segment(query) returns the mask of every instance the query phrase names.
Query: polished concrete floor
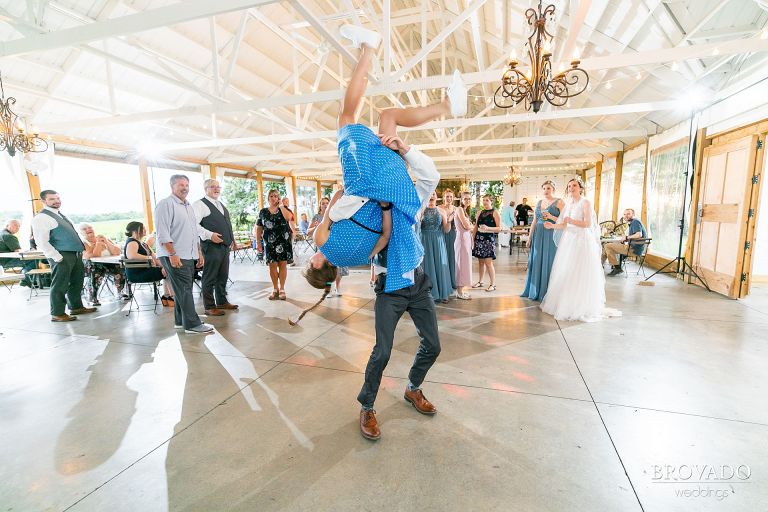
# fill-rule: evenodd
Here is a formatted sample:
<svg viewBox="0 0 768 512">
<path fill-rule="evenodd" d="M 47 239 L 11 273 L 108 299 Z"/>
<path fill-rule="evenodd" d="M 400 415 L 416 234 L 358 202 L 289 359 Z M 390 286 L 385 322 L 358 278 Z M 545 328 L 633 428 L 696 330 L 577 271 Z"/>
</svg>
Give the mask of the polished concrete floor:
<svg viewBox="0 0 768 512">
<path fill-rule="evenodd" d="M 359 436 L 357 394 L 373 340 L 373 297 L 365 270 L 345 278 L 345 296 L 331 299 L 292 329 L 285 320 L 319 298 L 301 279 L 298 267 L 290 270 L 287 302 L 268 302 L 269 285 L 265 267 L 248 263 L 234 266 L 231 299 L 242 306 L 239 312 L 208 320 L 218 328 L 213 336 L 189 335 L 174 331 L 171 311 L 123 315 L 117 302 L 106 302 L 97 313 L 68 324 L 50 323 L 46 295 L 26 301 L 26 288 L 0 294 L 0 511 L 331 510 L 455 511 L 768 511 L 768 290 L 757 288 L 749 300 L 732 301 L 664 276 L 652 287 L 638 286 L 635 276 L 611 278 L 606 286 L 610 306 L 623 310 L 624 317 L 591 324 L 557 322 L 520 297 L 525 270 L 504 254 L 498 262 L 498 292 L 475 292 L 473 301 L 455 301 L 437 307 L 443 351 L 422 388 L 440 411 L 434 418 L 420 415 L 401 398 L 418 339 L 407 316 L 398 327 L 396 343 L 376 406 L 383 436 L 375 444 Z"/>
</svg>

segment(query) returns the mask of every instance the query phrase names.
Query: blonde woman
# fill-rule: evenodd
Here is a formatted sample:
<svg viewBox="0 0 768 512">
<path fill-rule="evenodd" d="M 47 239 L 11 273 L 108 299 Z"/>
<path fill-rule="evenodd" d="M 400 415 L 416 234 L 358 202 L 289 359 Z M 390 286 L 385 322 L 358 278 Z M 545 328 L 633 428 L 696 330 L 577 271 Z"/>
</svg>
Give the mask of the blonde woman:
<svg viewBox="0 0 768 512">
<path fill-rule="evenodd" d="M 285 282 L 287 278 L 287 263 L 293 261 L 292 244 L 292 229 L 291 225 L 293 214 L 280 203 L 279 193 L 275 188 L 268 192 L 268 201 L 269 205 L 260 211 L 256 226 L 256 236 L 257 252 L 266 253 L 265 260 L 269 267 L 270 276 L 273 286 L 273 292 L 269 295 L 269 300 L 286 300 L 285 287 Z"/>
<path fill-rule="evenodd" d="M 474 227 L 471 221 L 470 215 L 470 211 L 472 199 L 469 192 L 463 192 L 461 200 L 461 207 L 456 208 L 454 222 L 457 234 L 454 246 L 457 295 L 458 299 L 467 300 L 471 299 L 470 294 L 466 292 L 472 285 L 472 261 L 473 233 Z"/>
<path fill-rule="evenodd" d="M 119 265 L 109 265 L 90 261 L 92 258 L 118 256 L 122 250 L 106 236 L 96 234 L 94 228 L 89 223 L 82 223 L 78 226 L 85 249 L 82 256 L 85 267 L 85 274 L 87 278 L 85 287 L 91 304 L 95 306 L 101 305 L 98 299 L 98 293 L 102 283 L 107 276 L 112 276 L 118 295 L 128 298 L 122 295 L 125 283 L 124 277 Z"/>
</svg>

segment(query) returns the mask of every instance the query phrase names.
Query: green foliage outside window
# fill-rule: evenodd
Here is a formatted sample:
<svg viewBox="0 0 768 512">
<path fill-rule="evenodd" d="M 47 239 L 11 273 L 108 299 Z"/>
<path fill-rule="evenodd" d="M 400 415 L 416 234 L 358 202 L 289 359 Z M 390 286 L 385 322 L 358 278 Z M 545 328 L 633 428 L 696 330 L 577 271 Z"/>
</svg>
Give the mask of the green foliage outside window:
<svg viewBox="0 0 768 512">
<path fill-rule="evenodd" d="M 247 230 L 251 228 L 258 213 L 258 183 L 254 180 L 250 179 L 225 177 L 224 180 L 224 185 L 222 194 L 223 200 L 230 212 L 234 230 Z"/>
</svg>

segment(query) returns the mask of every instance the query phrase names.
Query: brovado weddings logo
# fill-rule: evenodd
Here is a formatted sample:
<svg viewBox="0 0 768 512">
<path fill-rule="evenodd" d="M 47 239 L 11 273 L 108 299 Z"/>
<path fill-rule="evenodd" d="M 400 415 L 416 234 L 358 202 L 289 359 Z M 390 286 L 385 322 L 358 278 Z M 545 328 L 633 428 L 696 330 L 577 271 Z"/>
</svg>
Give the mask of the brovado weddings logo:
<svg viewBox="0 0 768 512">
<path fill-rule="evenodd" d="M 676 497 L 687 498 L 711 498 L 721 501 L 737 491 L 732 484 L 751 483 L 752 472 L 750 466 L 743 464 L 736 465 L 726 464 L 717 465 L 705 464 L 689 464 L 671 465 L 651 465 L 652 483 L 657 484 L 672 484 Z"/>
</svg>

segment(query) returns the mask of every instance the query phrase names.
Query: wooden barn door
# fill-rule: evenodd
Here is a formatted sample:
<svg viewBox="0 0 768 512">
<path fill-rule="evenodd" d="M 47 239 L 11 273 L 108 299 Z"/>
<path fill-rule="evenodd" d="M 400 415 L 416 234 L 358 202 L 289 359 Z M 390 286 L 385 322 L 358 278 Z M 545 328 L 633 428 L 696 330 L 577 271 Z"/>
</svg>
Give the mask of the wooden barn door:
<svg viewBox="0 0 768 512">
<path fill-rule="evenodd" d="M 755 134 L 721 145 L 707 147 L 704 151 L 699 199 L 698 221 L 696 231 L 693 267 L 698 274 L 705 279 L 712 290 L 732 298 L 738 298 L 748 293 L 747 270 L 747 255 L 752 243 L 751 237 L 754 233 L 754 218 L 751 214 L 754 183 L 756 179 L 756 156 L 760 138 Z M 753 227 L 749 229 L 750 222 Z"/>
</svg>

